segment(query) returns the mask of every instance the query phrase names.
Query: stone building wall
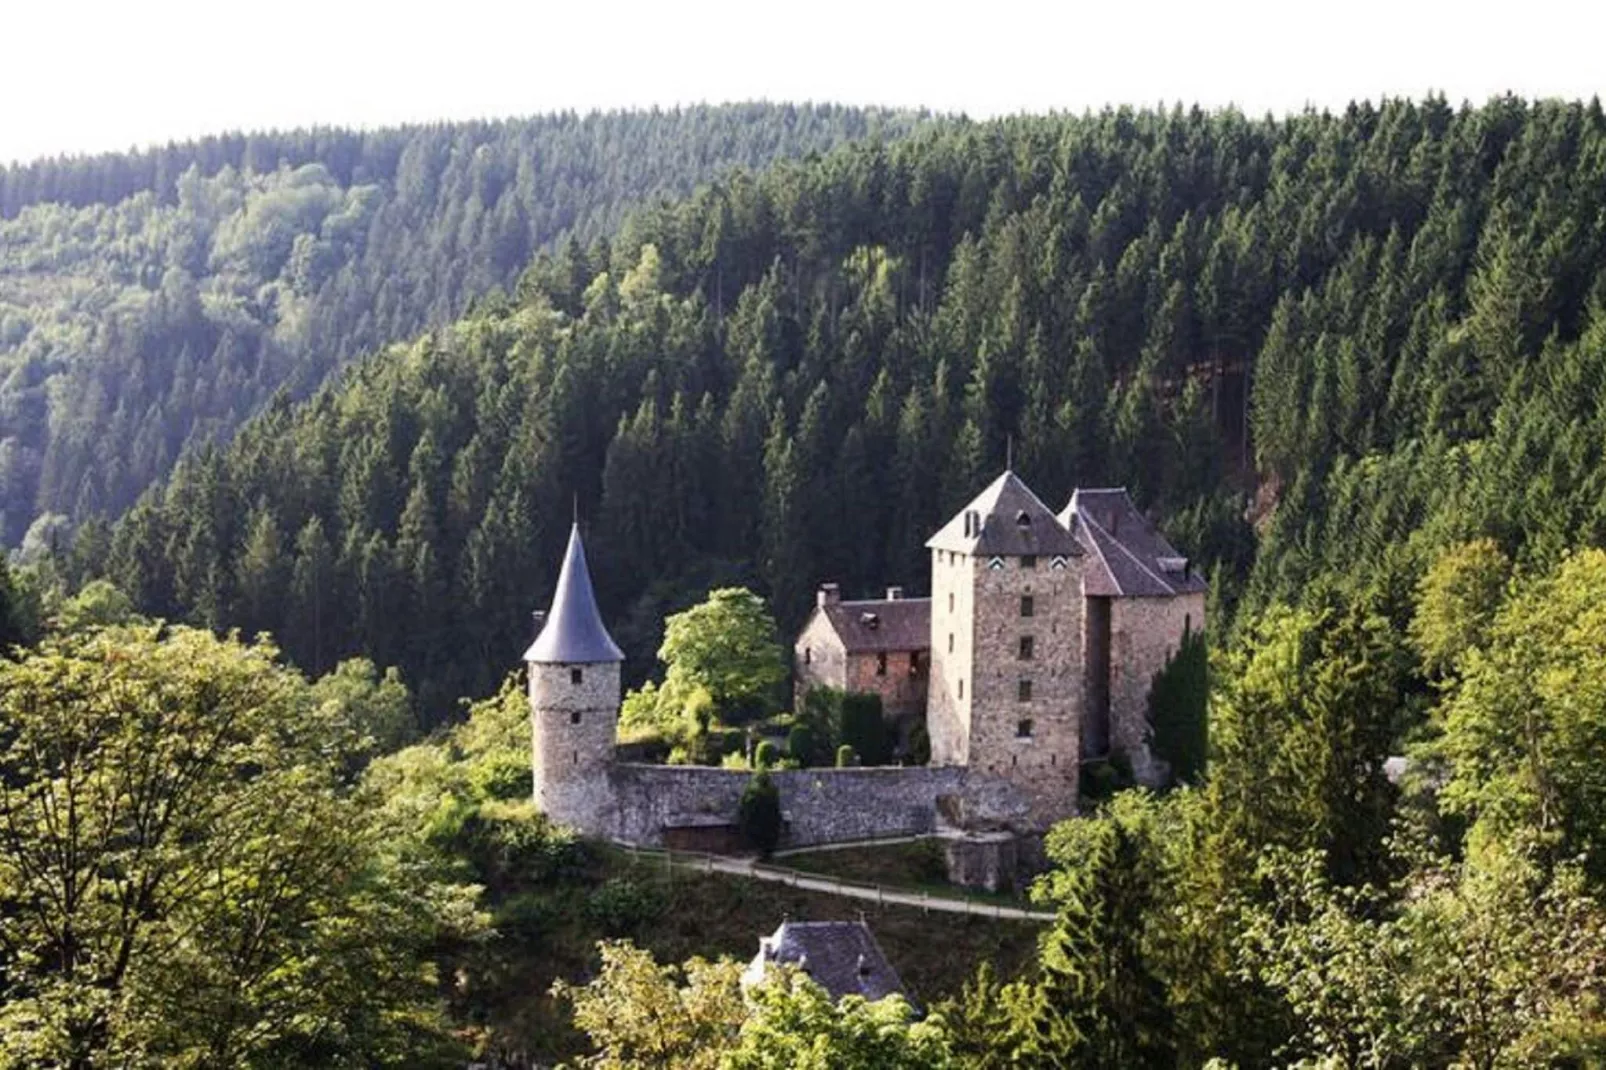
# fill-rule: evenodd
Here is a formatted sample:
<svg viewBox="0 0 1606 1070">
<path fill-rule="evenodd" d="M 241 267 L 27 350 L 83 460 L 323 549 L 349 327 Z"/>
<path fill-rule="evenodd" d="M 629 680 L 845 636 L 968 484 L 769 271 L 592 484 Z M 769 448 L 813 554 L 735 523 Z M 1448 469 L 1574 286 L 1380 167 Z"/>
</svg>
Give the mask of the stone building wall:
<svg viewBox="0 0 1606 1070">
<path fill-rule="evenodd" d="M 559 823 L 587 830 L 594 824 L 607 825 L 607 812 L 614 803 L 607 790 L 606 771 L 614 762 L 617 714 L 620 694 L 620 666 L 617 662 L 574 665 L 530 663 L 528 681 L 532 723 L 534 801 L 538 808 Z"/>
<path fill-rule="evenodd" d="M 826 686 L 846 690 L 847 672 L 847 655 L 840 638 L 825 615 L 817 612 L 812 615 L 795 641 L 793 655 L 794 681 L 794 710 L 802 710 L 805 693 L 813 686 Z"/>
<path fill-rule="evenodd" d="M 972 692 L 969 693 L 975 625 L 974 582 L 977 558 L 944 550 L 932 551 L 932 581 L 930 655 L 927 706 L 927 722 L 933 765 L 967 765 L 970 759 Z"/>
<path fill-rule="evenodd" d="M 975 776 L 967 769 L 952 766 L 781 770 L 770 773 L 780 793 L 783 816 L 788 821 L 785 843 L 795 847 L 874 838 L 932 833 L 954 813 L 978 825 L 999 828 L 1023 825 L 1029 817 L 1028 803 L 1016 789 L 997 778 Z M 610 825 L 605 834 L 623 842 L 647 846 L 661 845 L 666 827 L 736 822 L 741 795 L 751 776 L 745 771 L 703 767 L 619 764 L 607 771 L 600 786 L 613 796 Z"/>
<path fill-rule="evenodd" d="M 974 558 L 975 607 L 969 763 L 973 769 L 1011 779 L 1032 795 L 1035 815 L 1045 824 L 1074 813 L 1078 785 L 1081 713 L 1083 704 L 1081 558 L 1067 558 L 1062 568 L 1053 568 L 1053 558 L 1039 556 L 1029 568 L 1020 557 L 1007 556 L 999 568 L 990 568 L 988 558 Z M 1028 638 L 1032 644 L 1029 658 L 1021 647 Z M 1031 616 L 1024 615 L 1026 597 L 1031 599 Z"/>
<path fill-rule="evenodd" d="M 1111 604 L 1110 715 L 1112 750 L 1127 754 L 1139 783 L 1154 787 L 1163 781 L 1166 772 L 1152 756 L 1149 745 L 1148 700 L 1153 681 L 1179 647 L 1184 632 L 1201 630 L 1205 624 L 1205 596 L 1202 592 L 1166 598 L 1115 598 Z"/>
</svg>

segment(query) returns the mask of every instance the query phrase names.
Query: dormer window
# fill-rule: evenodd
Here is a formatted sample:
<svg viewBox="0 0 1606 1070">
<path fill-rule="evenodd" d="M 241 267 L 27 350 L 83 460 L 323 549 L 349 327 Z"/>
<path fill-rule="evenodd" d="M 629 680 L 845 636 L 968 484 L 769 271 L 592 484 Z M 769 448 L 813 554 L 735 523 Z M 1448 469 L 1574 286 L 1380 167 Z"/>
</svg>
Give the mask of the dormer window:
<svg viewBox="0 0 1606 1070">
<path fill-rule="evenodd" d="M 1016 523 L 1019 528 L 1025 529 L 1030 528 L 1032 521 L 1030 515 L 1024 510 L 1017 512 Z"/>
</svg>

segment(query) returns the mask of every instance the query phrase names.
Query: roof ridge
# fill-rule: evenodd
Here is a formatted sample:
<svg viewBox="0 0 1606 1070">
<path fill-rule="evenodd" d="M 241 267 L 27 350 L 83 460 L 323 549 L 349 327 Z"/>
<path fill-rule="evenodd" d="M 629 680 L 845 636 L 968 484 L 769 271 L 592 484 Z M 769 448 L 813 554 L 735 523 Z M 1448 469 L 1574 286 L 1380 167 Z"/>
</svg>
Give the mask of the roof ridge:
<svg viewBox="0 0 1606 1070">
<path fill-rule="evenodd" d="M 1154 572 L 1115 535 L 1109 532 L 1090 516 L 1086 520 L 1110 539 L 1124 555 L 1130 559 L 1141 569 L 1173 595 L 1178 593 L 1176 587 Z"/>
</svg>

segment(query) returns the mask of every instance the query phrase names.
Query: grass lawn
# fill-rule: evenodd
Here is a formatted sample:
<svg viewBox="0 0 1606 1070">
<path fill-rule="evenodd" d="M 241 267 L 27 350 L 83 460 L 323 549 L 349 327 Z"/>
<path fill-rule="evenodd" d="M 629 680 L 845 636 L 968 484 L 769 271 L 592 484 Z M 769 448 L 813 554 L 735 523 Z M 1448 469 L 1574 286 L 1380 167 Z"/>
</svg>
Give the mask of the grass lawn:
<svg viewBox="0 0 1606 1070">
<path fill-rule="evenodd" d="M 981 903 L 1021 907 L 1033 906 L 1023 892 L 990 892 L 956 886 L 947 880 L 941 844 L 935 838 L 906 843 L 804 852 L 785 855 L 774 860 L 776 865 L 861 883 L 876 884 L 905 891 L 927 892 L 931 895 L 970 900 Z"/>
</svg>

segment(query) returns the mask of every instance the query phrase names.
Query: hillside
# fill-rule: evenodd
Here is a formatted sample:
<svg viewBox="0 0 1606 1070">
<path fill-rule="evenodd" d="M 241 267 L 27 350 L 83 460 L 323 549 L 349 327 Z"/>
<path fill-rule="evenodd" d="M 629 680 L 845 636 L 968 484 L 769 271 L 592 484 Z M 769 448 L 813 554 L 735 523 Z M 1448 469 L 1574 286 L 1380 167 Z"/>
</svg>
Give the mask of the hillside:
<svg viewBox="0 0 1606 1070">
<path fill-rule="evenodd" d="M 752 579 L 771 595 L 784 628 L 797 622 L 815 582 L 837 579 L 850 592 L 925 581 L 924 536 L 999 468 L 1013 436 L 1017 470 L 1056 504 L 1076 485 L 1124 484 L 1217 579 L 1218 610 L 1246 596 L 1251 609 L 1332 587 L 1380 600 L 1399 622 L 1416 578 L 1438 548 L 1485 533 L 1526 559 L 1602 539 L 1601 390 L 1606 123 L 1598 107 L 1502 100 L 1456 112 L 1437 99 L 1259 122 L 1234 114 L 1117 112 L 932 128 L 895 143 L 846 146 L 819 159 L 729 180 L 629 217 L 616 239 L 540 257 L 516 289 L 448 328 L 374 358 L 303 406 L 276 405 L 226 448 L 185 463 L 109 536 L 94 528 L 77 549 L 76 573 L 108 572 L 153 613 L 278 634 L 297 662 L 317 669 L 354 650 L 400 666 L 437 713 L 462 694 L 487 694 L 518 657 L 531 608 L 545 603 L 575 497 L 591 532 L 601 597 L 640 678 L 650 667 L 657 620 L 717 580 Z M 1260 477 L 1263 507 L 1276 503 L 1258 536 L 1243 517 Z"/>
<path fill-rule="evenodd" d="M 0 545 L 15 545 L 40 514 L 116 516 L 194 442 L 224 438 L 280 389 L 301 398 L 352 357 L 460 314 L 471 298 L 510 286 L 535 252 L 567 235 L 586 241 L 613 231 L 629 205 L 684 194 L 730 167 L 762 167 L 775 158 L 802 156 L 857 137 L 898 137 L 923 120 L 920 115 L 824 106 L 743 105 L 407 127 L 366 132 L 326 129 L 216 137 L 142 152 L 42 161 L 0 170 Z"/>
</svg>

